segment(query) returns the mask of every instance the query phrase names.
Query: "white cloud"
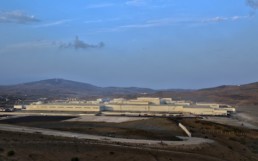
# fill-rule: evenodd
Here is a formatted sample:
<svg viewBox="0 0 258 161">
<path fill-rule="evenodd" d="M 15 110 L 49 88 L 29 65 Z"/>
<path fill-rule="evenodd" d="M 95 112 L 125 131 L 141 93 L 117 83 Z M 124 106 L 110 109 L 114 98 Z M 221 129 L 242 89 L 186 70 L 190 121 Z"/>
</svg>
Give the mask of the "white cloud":
<svg viewBox="0 0 258 161">
<path fill-rule="evenodd" d="M 228 20 L 226 19 L 228 18 L 220 17 L 212 17 L 214 18 L 205 19 L 204 22 L 220 22 Z"/>
<path fill-rule="evenodd" d="M 34 50 L 42 51 L 40 50 L 51 48 L 55 46 L 55 44 L 51 41 L 47 41 L 43 40 L 41 41 L 37 41 L 25 42 L 13 44 L 3 47 L 1 47 L 0 53 L 8 53 L 17 52 L 22 53 L 30 51 L 36 51 Z"/>
<path fill-rule="evenodd" d="M 156 23 L 145 23 L 143 24 L 135 24 L 127 25 L 119 26 L 118 28 L 122 29 L 125 28 L 146 28 L 159 26 L 162 24 Z"/>
<path fill-rule="evenodd" d="M 122 19 L 120 18 L 111 18 L 107 19 L 102 19 L 88 20 L 84 21 L 84 23 L 98 23 L 107 22 L 118 21 Z"/>
<path fill-rule="evenodd" d="M 60 20 L 52 22 L 39 25 L 33 26 L 37 28 L 44 27 L 48 27 L 55 26 L 67 23 L 67 22 L 74 21 L 71 19 L 63 19 L 65 20 Z"/>
<path fill-rule="evenodd" d="M 238 16 L 226 17 L 222 17 L 216 16 L 218 17 L 206 18 L 165 18 L 153 20 L 149 20 L 143 23 L 123 25 L 112 28 L 99 30 L 99 32 L 112 32 L 123 31 L 129 29 L 151 28 L 156 27 L 168 26 L 172 25 L 189 24 L 204 24 L 219 23 L 228 21 L 232 21 L 230 22 L 241 20 L 251 18 L 248 16 Z"/>
<path fill-rule="evenodd" d="M 144 0 L 128 0 L 126 3 L 126 5 L 135 6 L 141 6 L 146 5 L 146 1 Z"/>
<path fill-rule="evenodd" d="M 80 40 L 78 36 L 76 36 L 75 40 L 72 42 L 66 43 L 60 42 L 62 43 L 56 44 L 60 47 L 58 48 L 68 49 L 66 48 L 82 49 L 98 48 L 100 48 L 104 47 L 104 43 L 102 42 L 101 42 L 98 44 L 90 44 L 81 40 Z"/>
<path fill-rule="evenodd" d="M 100 23 L 105 21 L 102 19 L 97 19 L 95 20 L 87 20 L 83 22 L 85 23 Z"/>
<path fill-rule="evenodd" d="M 76 37 L 74 41 L 66 43 L 67 42 L 59 41 L 43 40 L 33 41 L 23 42 L 11 44 L 4 46 L 0 46 L 0 54 L 19 53 L 21 54 L 32 53 L 40 52 L 48 50 L 62 49 L 66 49 L 70 48 L 75 49 L 85 49 L 102 48 L 106 45 L 102 42 L 97 43 L 99 44 L 90 44 L 86 42 L 81 40 L 77 37 Z"/>
<path fill-rule="evenodd" d="M 114 6 L 114 4 L 112 3 L 102 3 L 98 4 L 93 4 L 86 6 L 86 8 L 93 9 L 101 8 L 105 8 Z"/>
<path fill-rule="evenodd" d="M 216 16 L 218 17 L 208 18 L 203 20 L 202 22 L 207 23 L 216 23 L 228 21 L 235 21 L 249 18 L 249 16 L 238 16 L 226 17 L 222 17 Z"/>
<path fill-rule="evenodd" d="M 17 9 L 17 11 L 1 12 L 0 13 L 0 23 L 13 23 L 24 24 L 28 23 L 37 22 L 40 20 L 38 19 L 33 15 L 29 15 L 22 11 L 18 11 Z"/>
</svg>

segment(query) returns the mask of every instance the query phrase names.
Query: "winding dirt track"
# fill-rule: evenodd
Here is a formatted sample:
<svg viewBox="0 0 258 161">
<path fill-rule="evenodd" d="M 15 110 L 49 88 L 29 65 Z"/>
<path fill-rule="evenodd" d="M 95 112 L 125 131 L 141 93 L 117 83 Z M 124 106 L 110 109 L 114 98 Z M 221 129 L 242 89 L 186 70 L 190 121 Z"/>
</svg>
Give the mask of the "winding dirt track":
<svg viewBox="0 0 258 161">
<path fill-rule="evenodd" d="M 161 141 L 153 140 L 144 140 L 132 139 L 116 138 L 101 136 L 93 135 L 68 132 L 54 130 L 37 128 L 12 125 L 4 124 L 0 124 L 0 130 L 3 131 L 17 132 L 28 133 L 37 133 L 45 135 L 54 136 L 64 137 L 75 138 L 80 139 L 95 140 L 101 141 L 101 143 L 95 143 L 93 142 L 89 144 L 95 144 L 117 146 L 122 148 L 126 148 L 126 147 L 135 149 L 152 151 L 152 150 L 178 155 L 185 155 L 190 157 L 188 158 L 200 158 L 197 160 L 221 161 L 226 161 L 219 158 L 211 156 L 205 155 L 186 152 L 184 152 L 162 149 L 154 149 L 150 146 L 151 147 L 146 147 L 138 146 L 139 145 L 137 144 L 154 145 L 160 145 Z M 189 145 L 210 144 L 214 143 L 214 141 L 209 139 L 200 138 L 192 137 L 191 138 L 185 137 L 179 137 L 185 140 L 181 141 L 167 141 L 163 140 L 162 143 L 171 146 Z M 133 145 L 138 145 L 136 146 L 124 145 L 114 144 L 117 143 L 129 143 Z"/>
<path fill-rule="evenodd" d="M 4 124 L 0 124 L 0 130 L 5 131 L 19 132 L 28 133 L 39 133 L 45 135 L 57 136 L 73 138 L 81 139 L 96 140 L 110 142 L 124 143 L 141 144 L 147 144 L 152 145 L 159 144 L 162 142 L 161 141 L 155 140 L 151 140 L 133 139 L 117 138 L 102 136 L 85 134 L 70 132 L 46 129 L 30 127 L 12 125 Z M 163 145 L 164 144 L 173 146 L 184 145 L 197 145 L 207 143 L 212 143 L 215 141 L 208 139 L 193 137 L 190 138 L 186 137 L 179 137 L 184 140 L 182 141 L 170 141 L 162 140 Z"/>
</svg>

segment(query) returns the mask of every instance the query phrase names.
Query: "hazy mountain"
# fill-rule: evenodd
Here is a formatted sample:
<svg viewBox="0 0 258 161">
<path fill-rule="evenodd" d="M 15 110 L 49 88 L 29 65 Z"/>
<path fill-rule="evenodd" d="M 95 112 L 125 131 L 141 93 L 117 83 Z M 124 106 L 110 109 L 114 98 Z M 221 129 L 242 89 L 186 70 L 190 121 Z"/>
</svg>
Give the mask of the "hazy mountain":
<svg viewBox="0 0 258 161">
<path fill-rule="evenodd" d="M 85 83 L 82 83 L 68 80 L 60 79 L 50 79 L 34 82 L 21 84 L 6 86 L 0 86 L 0 96 L 7 95 L 22 97 L 33 98 L 39 98 L 43 97 L 52 98 L 61 98 L 74 97 L 85 98 L 108 97 L 125 97 L 130 98 L 140 96 L 170 97 L 177 100 L 181 100 L 181 99 L 194 101 L 195 102 L 217 102 L 233 104 L 243 104 L 258 105 L 258 82 L 239 86 L 227 85 L 216 87 L 197 90 L 185 90 L 179 89 L 155 90 L 146 88 L 128 87 L 100 87 Z"/>
<path fill-rule="evenodd" d="M 125 87 L 98 87 L 90 84 L 72 81 L 68 80 L 60 79 L 47 79 L 49 80 L 44 80 L 40 81 L 21 84 L 6 86 L 0 86 L 0 95 L 9 95 L 35 97 L 35 98 L 40 97 L 62 98 L 65 97 L 87 97 L 102 96 L 125 95 L 135 94 L 148 93 L 153 93 L 156 91 L 154 90 L 145 88 L 129 87 L 123 88 Z"/>
<path fill-rule="evenodd" d="M 247 105 L 258 105 L 258 82 L 254 83 L 237 86 L 231 85 L 227 85 L 211 88 L 202 89 L 198 90 L 174 91 L 160 91 L 154 94 L 150 94 L 151 96 L 168 97 L 172 97 L 172 98 L 180 100 L 180 99 L 191 100 L 195 102 L 217 102 L 242 105 L 244 104 Z"/>
</svg>

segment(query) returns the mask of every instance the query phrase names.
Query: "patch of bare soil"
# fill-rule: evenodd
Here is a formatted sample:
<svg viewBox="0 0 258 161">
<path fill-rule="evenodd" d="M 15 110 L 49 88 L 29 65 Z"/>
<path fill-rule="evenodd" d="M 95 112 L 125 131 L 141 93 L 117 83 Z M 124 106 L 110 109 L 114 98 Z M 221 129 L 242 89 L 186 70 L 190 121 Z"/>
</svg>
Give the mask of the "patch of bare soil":
<svg viewBox="0 0 258 161">
<path fill-rule="evenodd" d="M 88 134 L 105 136 L 123 138 L 138 139 L 161 140 L 182 140 L 175 136 L 185 136 L 184 132 L 179 128 L 175 122 L 170 120 L 166 118 L 154 118 L 142 120 L 138 120 L 126 122 L 118 123 L 94 122 L 76 122 L 56 121 L 52 121 L 52 119 L 49 115 L 44 117 L 45 121 L 35 121 L 35 117 L 32 122 L 27 120 L 25 121 L 14 121 L 13 122 L 11 118 L 8 122 L 0 122 L 3 123 L 10 123 L 18 125 L 35 127 L 49 129 L 53 129 L 63 131 L 68 131 Z M 51 118 L 47 121 L 47 117 Z"/>
<path fill-rule="evenodd" d="M 104 122 L 115 123 L 119 123 L 133 121 L 149 119 L 150 118 L 144 117 L 134 117 L 118 116 L 97 116 L 91 115 L 93 116 L 87 115 L 85 116 L 81 116 L 74 118 L 66 120 L 64 121 L 75 122 Z"/>
<path fill-rule="evenodd" d="M 81 140 L 65 138 L 45 136 L 38 134 L 28 134 L 9 132 L 4 132 L 0 131 L 0 160 L 9 161 L 49 161 L 47 160 L 56 161 L 76 161 L 74 160 L 85 161 L 91 160 L 98 161 L 122 161 L 148 161 L 195 161 L 224 161 L 219 157 L 214 157 L 207 154 L 202 153 L 203 148 L 198 149 L 194 152 L 190 152 L 179 149 L 166 149 L 166 147 L 162 148 L 152 149 L 139 146 L 141 145 L 131 146 L 105 144 L 98 142 L 86 140 Z M 205 148 L 209 148 L 210 150 L 214 148 L 209 146 Z"/>
<path fill-rule="evenodd" d="M 210 149 L 206 148 L 202 151 L 205 153 L 209 153 L 214 156 L 218 156 L 216 155 L 222 156 L 222 158 L 227 158 L 230 156 L 231 160 L 238 160 L 257 161 L 258 159 L 258 130 L 249 129 L 245 128 L 238 127 L 234 127 L 227 125 L 205 121 L 197 119 L 182 119 L 183 124 L 189 128 L 193 135 L 191 136 L 208 138 L 216 141 L 217 142 L 216 147 L 216 151 L 215 153 L 211 153 Z"/>
</svg>

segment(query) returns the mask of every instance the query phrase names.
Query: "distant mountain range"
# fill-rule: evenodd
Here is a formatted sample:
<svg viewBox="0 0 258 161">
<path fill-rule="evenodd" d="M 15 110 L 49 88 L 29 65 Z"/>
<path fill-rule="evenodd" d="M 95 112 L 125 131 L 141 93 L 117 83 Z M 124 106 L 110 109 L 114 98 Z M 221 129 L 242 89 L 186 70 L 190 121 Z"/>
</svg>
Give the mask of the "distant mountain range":
<svg viewBox="0 0 258 161">
<path fill-rule="evenodd" d="M 180 100 L 180 99 L 189 100 L 196 102 L 214 102 L 231 104 L 236 105 L 258 105 L 258 82 L 254 83 L 253 83 L 236 86 L 232 85 L 225 85 L 217 87 L 188 91 L 159 91 L 153 94 L 149 94 L 152 96 L 163 97 L 172 97 L 172 98 Z"/>
<path fill-rule="evenodd" d="M 27 83 L 7 86 L 0 86 L 0 95 L 7 95 L 24 96 L 37 98 L 40 97 L 63 98 L 72 97 L 100 97 L 109 96 L 139 94 L 150 94 L 156 92 L 155 90 L 150 89 L 146 88 L 128 87 L 100 87 L 85 83 L 77 82 L 68 80 L 60 79 L 47 79 L 49 80 L 45 80 Z"/>
<path fill-rule="evenodd" d="M 48 98 L 57 99 L 70 97 L 85 98 L 110 97 L 120 97 L 133 98 L 139 96 L 171 97 L 174 99 L 179 100 L 183 99 L 186 100 L 190 100 L 196 102 L 216 102 L 234 104 L 243 105 L 241 104 L 250 105 L 258 105 L 258 82 L 239 86 L 222 86 L 211 88 L 196 90 L 170 89 L 166 90 L 155 90 L 147 88 L 129 87 L 100 87 L 85 83 L 82 83 L 68 80 L 60 79 L 49 79 L 45 80 L 21 84 L 5 86 L 0 86 L 0 96 L 4 96 L 9 95 L 18 97 L 35 98 L 40 98 L 44 97 Z"/>
</svg>

